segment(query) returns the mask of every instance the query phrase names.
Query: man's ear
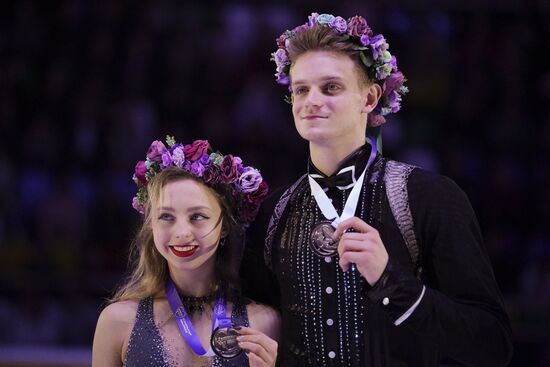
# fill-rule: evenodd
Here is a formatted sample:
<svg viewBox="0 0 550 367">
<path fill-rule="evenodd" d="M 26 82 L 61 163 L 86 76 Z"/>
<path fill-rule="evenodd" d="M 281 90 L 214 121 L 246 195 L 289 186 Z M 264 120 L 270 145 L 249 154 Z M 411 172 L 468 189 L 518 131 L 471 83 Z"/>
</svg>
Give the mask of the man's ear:
<svg viewBox="0 0 550 367">
<path fill-rule="evenodd" d="M 378 83 L 372 83 L 366 86 L 364 91 L 365 103 L 361 111 L 362 112 L 367 114 L 373 111 L 378 103 L 379 100 L 382 94 L 382 89 Z"/>
</svg>

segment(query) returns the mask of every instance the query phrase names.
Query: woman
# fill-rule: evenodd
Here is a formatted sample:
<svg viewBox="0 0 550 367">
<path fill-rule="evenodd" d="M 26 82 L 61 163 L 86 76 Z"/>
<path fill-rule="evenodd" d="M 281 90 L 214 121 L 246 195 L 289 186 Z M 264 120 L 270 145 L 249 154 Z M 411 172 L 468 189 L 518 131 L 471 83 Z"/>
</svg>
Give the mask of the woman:
<svg viewBox="0 0 550 367">
<path fill-rule="evenodd" d="M 146 160 L 137 163 L 134 178 L 139 190 L 133 201 L 133 207 L 144 215 L 143 225 L 132 245 L 131 256 L 131 274 L 99 316 L 93 344 L 93 366 L 275 366 L 279 318 L 276 311 L 266 306 L 242 299 L 239 294 L 237 275 L 244 230 L 256 216 L 260 204 L 267 194 L 267 186 L 256 168 L 243 166 L 240 158 L 211 151 L 207 140 L 198 140 L 189 145 L 176 144 L 172 137 L 167 137 L 167 147 L 161 141 L 154 141 L 149 148 Z"/>
</svg>

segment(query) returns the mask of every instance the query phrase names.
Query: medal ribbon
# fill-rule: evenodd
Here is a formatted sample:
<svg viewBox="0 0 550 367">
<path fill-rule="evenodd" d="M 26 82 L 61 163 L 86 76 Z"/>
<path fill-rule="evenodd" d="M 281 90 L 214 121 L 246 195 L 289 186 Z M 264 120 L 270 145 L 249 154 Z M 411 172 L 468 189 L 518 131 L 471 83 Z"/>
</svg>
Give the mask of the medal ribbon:
<svg viewBox="0 0 550 367">
<path fill-rule="evenodd" d="M 182 303 L 172 280 L 169 278 L 166 285 L 166 293 L 167 299 L 181 333 L 188 345 L 190 346 L 194 353 L 200 356 L 213 356 L 215 355 L 210 347 L 207 352 L 203 347 L 192 325 L 192 323 L 186 310 Z M 212 322 L 212 332 L 218 327 L 225 328 L 232 326 L 230 318 L 226 316 L 226 301 L 224 295 L 216 297 Z"/>
<path fill-rule="evenodd" d="M 308 176 L 311 192 L 314 197 L 317 204 L 325 218 L 331 221 L 331 224 L 335 229 L 339 223 L 354 216 L 357 206 L 365 175 L 368 169 L 376 157 L 377 147 L 375 138 L 369 136 L 368 139 L 371 146 L 371 152 L 366 166 L 360 177 L 356 182 L 352 189 L 350 194 L 346 202 L 341 216 L 339 216 L 335 208 L 326 194 L 318 183 L 309 174 Z"/>
</svg>

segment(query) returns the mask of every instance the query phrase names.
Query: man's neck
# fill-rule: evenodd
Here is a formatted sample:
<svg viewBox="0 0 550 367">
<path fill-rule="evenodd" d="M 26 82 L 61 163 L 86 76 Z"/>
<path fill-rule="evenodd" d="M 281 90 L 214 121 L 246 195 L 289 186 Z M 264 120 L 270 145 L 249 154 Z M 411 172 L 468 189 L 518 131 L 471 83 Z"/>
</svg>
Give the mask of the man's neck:
<svg viewBox="0 0 550 367">
<path fill-rule="evenodd" d="M 361 140 L 358 140 L 352 143 L 336 145 L 323 145 L 315 144 L 310 142 L 310 154 L 312 162 L 317 169 L 327 176 L 333 175 L 344 160 L 347 157 L 352 153 L 365 144 L 365 139 Z"/>
</svg>

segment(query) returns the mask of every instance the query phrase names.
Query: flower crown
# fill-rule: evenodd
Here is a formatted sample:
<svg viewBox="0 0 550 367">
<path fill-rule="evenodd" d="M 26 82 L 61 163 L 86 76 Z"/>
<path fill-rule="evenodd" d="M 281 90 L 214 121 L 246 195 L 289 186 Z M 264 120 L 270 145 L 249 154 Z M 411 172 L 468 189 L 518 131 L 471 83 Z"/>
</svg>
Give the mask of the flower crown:
<svg viewBox="0 0 550 367">
<path fill-rule="evenodd" d="M 249 166 L 244 167 L 240 158 L 213 151 L 207 140 L 197 140 L 188 145 L 176 144 L 173 136 L 166 136 L 167 148 L 162 141 L 153 141 L 147 152 L 146 160 L 137 162 L 133 179 L 139 190 L 131 203 L 134 208 L 143 215 L 148 197 L 147 187 L 150 180 L 159 172 L 169 167 L 178 167 L 198 178 L 210 186 L 225 185 L 231 196 L 230 204 L 236 221 L 246 227 L 255 219 L 261 203 L 267 195 L 268 187 L 257 169 Z"/>
<path fill-rule="evenodd" d="M 366 66 L 368 78 L 382 87 L 382 95 L 375 109 L 369 116 L 369 126 L 378 126 L 386 122 L 383 116 L 400 111 L 402 96 L 408 92 L 408 88 L 403 85 L 406 80 L 403 74 L 398 71 L 396 58 L 388 50 L 389 46 L 382 34 L 374 35 L 366 20 L 362 17 L 357 15 L 346 20 L 342 17 L 325 14 L 312 13 L 308 18 L 308 22 L 291 30 L 286 30 L 277 40 L 278 50 L 271 54 L 271 58 L 276 64 L 276 82 L 283 85 L 290 85 L 289 74 L 291 62 L 287 48 L 297 34 L 305 30 L 318 26 L 331 28 L 344 41 L 354 44 L 359 52 L 361 61 Z"/>
</svg>

